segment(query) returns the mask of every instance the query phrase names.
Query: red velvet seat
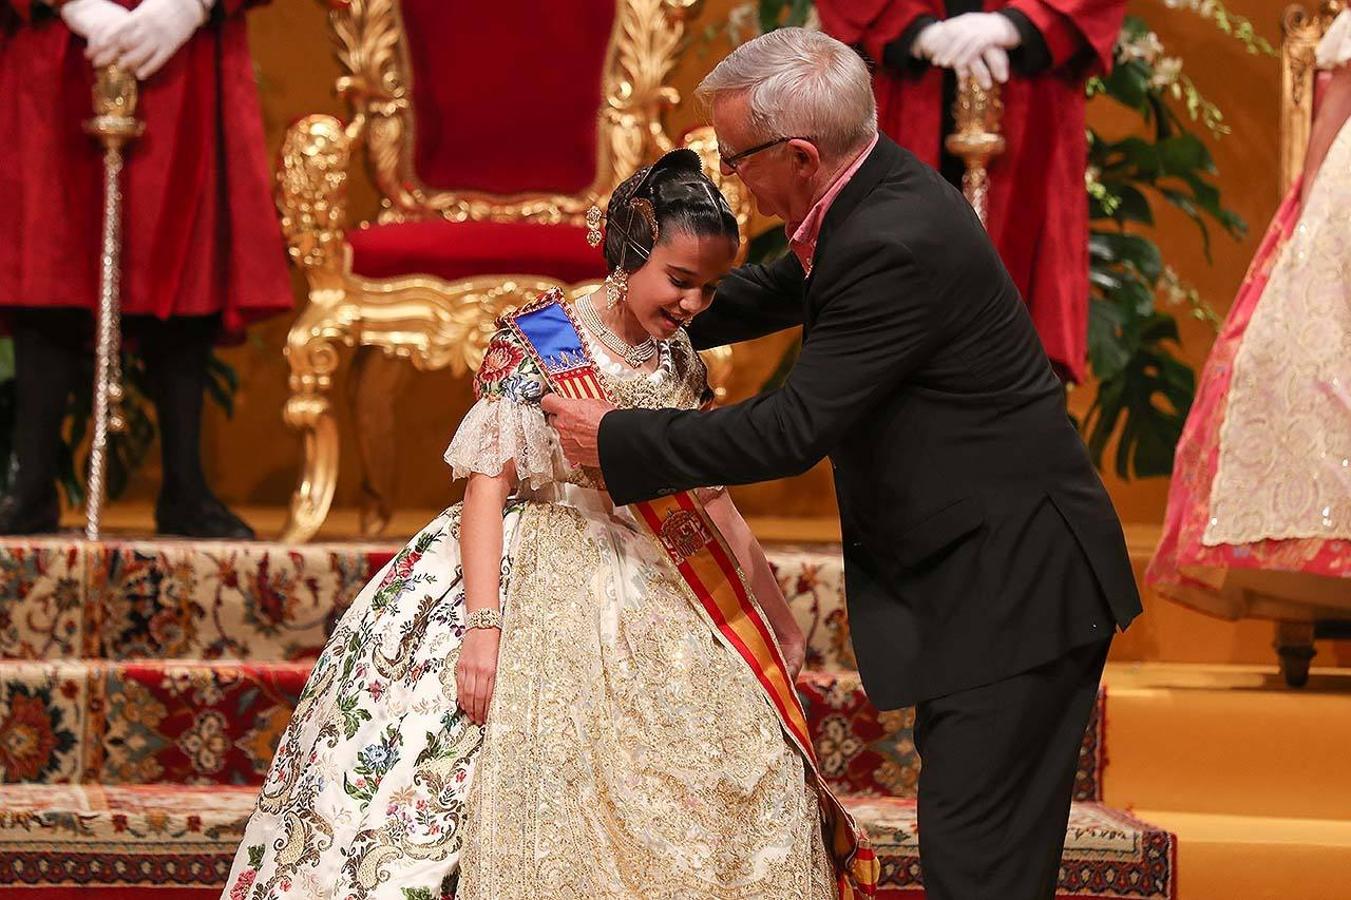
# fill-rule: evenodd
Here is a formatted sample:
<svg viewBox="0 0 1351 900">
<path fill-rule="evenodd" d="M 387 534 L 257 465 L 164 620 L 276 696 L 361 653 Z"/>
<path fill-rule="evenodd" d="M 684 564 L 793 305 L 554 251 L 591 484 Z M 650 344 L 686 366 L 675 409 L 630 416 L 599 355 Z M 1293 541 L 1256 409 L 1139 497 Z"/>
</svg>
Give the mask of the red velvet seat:
<svg viewBox="0 0 1351 900">
<path fill-rule="evenodd" d="M 470 373 L 478 366 L 499 313 L 557 288 L 574 297 L 595 290 L 606 274 L 602 253 L 586 243 L 585 217 L 592 204 L 603 206 L 617 183 L 676 143 L 663 118 L 680 96 L 668 80 L 689 40 L 686 30 L 700 0 L 389 0 L 379 3 L 318 0 L 326 5 L 342 75 L 336 89 L 352 110 L 345 119 L 322 113 L 304 116 L 289 128 L 282 146 L 278 200 L 292 256 L 309 282 L 309 301 L 288 333 L 286 354 L 291 370 L 287 423 L 302 431 L 305 456 L 284 534 L 287 541 L 305 541 L 317 532 L 335 498 L 340 446 L 330 393 L 339 377 L 350 379 L 346 397 L 361 459 L 362 532 L 379 534 L 392 510 L 395 430 L 389 402 L 413 369 Z M 353 227 L 348 220 L 348 174 L 359 151 L 380 196 L 378 220 Z M 687 134 L 684 143 L 699 153 L 743 224 L 750 216 L 749 198 L 734 180 L 719 178 L 713 129 L 703 125 Z M 341 346 L 355 346 L 353 364 L 339 376 L 336 369 Z M 725 378 L 729 360 L 725 353 L 715 365 L 713 381 Z"/>
<path fill-rule="evenodd" d="M 527 222 L 455 222 L 432 220 L 369 226 L 349 233 L 348 237 L 353 253 L 353 274 L 369 278 L 386 278 L 420 274 L 433 275 L 449 281 L 488 275 L 525 274 L 550 277 L 569 284 L 605 277 L 604 261 L 598 251 L 586 244 L 585 227 L 568 224 L 542 224 Z"/>
</svg>

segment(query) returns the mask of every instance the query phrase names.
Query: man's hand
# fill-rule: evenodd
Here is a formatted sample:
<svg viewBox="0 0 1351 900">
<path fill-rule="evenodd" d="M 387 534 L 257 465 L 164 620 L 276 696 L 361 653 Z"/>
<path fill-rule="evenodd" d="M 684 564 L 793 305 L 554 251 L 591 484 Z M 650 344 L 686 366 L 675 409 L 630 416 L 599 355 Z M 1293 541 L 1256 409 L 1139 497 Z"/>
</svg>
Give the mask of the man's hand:
<svg viewBox="0 0 1351 900">
<path fill-rule="evenodd" d="M 598 436 L 601 419 L 616 407 L 601 400 L 565 399 L 551 393 L 542 398 L 541 405 L 549 422 L 559 433 L 561 446 L 566 457 L 573 465 L 600 468 Z"/>
</svg>

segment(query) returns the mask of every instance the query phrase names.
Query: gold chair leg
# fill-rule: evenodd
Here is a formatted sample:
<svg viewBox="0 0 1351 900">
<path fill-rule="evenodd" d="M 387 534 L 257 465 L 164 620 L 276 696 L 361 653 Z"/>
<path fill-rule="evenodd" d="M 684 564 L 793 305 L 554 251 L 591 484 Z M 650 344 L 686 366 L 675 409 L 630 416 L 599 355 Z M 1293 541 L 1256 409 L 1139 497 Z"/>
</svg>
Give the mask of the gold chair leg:
<svg viewBox="0 0 1351 900">
<path fill-rule="evenodd" d="M 328 515 L 336 487 L 339 452 L 338 433 L 329 395 L 338 361 L 338 351 L 331 338 L 332 323 L 327 322 L 327 308 L 311 302 L 288 333 L 286 353 L 291 369 L 289 383 L 291 394 L 286 404 L 284 418 L 288 426 L 302 432 L 303 460 L 299 482 L 291 500 L 288 520 L 280 539 L 285 542 L 306 542 L 315 535 Z"/>
<path fill-rule="evenodd" d="M 360 529 L 364 537 L 373 538 L 383 533 L 391 517 L 393 495 L 397 485 L 396 445 L 397 433 L 392 400 L 400 394 L 408 382 L 412 369 L 409 363 L 375 347 L 364 346 L 357 349 L 347 380 L 348 401 L 352 412 L 362 476 L 361 486 Z"/>
</svg>

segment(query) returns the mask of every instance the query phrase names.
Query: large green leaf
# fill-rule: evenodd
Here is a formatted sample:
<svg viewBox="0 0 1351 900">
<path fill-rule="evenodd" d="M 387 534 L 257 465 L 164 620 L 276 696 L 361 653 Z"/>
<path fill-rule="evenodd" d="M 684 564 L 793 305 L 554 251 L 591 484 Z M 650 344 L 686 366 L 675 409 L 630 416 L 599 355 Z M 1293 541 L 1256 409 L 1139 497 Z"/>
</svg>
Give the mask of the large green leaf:
<svg viewBox="0 0 1351 900">
<path fill-rule="evenodd" d="M 1088 350 L 1090 363 L 1096 376 L 1100 379 L 1109 379 L 1119 376 L 1130 362 L 1132 349 L 1121 340 L 1121 330 L 1124 324 L 1124 315 L 1116 305 L 1106 301 L 1095 299 L 1090 301 L 1088 331 Z"/>
<path fill-rule="evenodd" d="M 1094 231 L 1089 234 L 1090 259 L 1110 264 L 1130 264 L 1152 283 L 1159 278 L 1163 270 L 1162 256 L 1156 244 L 1147 237 L 1121 232 Z"/>
<path fill-rule="evenodd" d="M 1121 225 L 1132 222 L 1148 226 L 1154 225 L 1154 218 L 1151 207 L 1143 191 L 1129 183 L 1112 181 L 1103 183 L 1119 202 L 1110 217 Z M 1096 214 L 1093 218 L 1103 218 Z"/>
<path fill-rule="evenodd" d="M 1181 133 L 1160 141 L 1156 145 L 1161 167 L 1165 174 L 1176 175 L 1184 175 L 1199 171 L 1212 174 L 1215 170 L 1213 160 L 1206 146 L 1196 135 L 1189 133 Z"/>
</svg>

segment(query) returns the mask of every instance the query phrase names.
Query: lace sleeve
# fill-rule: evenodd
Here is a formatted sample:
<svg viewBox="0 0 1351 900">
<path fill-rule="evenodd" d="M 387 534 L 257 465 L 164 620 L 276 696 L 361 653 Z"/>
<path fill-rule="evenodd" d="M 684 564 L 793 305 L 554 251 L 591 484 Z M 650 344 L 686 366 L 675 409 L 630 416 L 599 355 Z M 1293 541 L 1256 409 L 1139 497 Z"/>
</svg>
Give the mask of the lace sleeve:
<svg viewBox="0 0 1351 900">
<path fill-rule="evenodd" d="M 514 461 L 519 481 L 536 489 L 553 480 L 553 436 L 542 411 L 537 405 L 517 402 L 504 398 L 485 398 L 476 402 L 463 419 L 444 456 L 445 461 L 451 465 L 454 479 L 467 478 L 472 472 L 492 476 L 500 475 L 507 460 Z"/>
<path fill-rule="evenodd" d="M 544 376 L 513 332 L 503 328 L 490 342 L 474 382 L 477 401 L 462 421 L 444 456 L 457 479 L 475 472 L 493 476 L 500 474 L 506 462 L 513 459 L 519 480 L 535 489 L 553 480 L 553 434 L 538 403 L 546 388 Z"/>
</svg>

